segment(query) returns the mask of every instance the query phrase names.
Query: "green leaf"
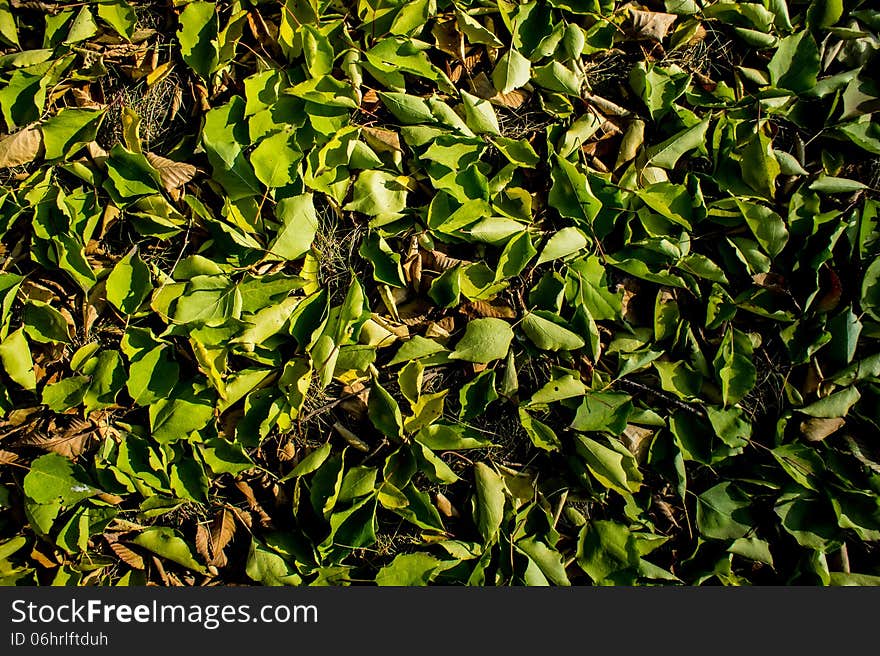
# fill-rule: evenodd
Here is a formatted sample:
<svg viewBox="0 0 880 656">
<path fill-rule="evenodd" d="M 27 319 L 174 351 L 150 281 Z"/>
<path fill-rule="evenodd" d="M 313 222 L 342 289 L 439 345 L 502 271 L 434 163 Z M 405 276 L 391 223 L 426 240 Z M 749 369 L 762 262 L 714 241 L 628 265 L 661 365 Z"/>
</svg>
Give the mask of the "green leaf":
<svg viewBox="0 0 880 656">
<path fill-rule="evenodd" d="M 624 430 L 632 408 L 631 397 L 626 394 L 615 392 L 590 392 L 585 395 L 572 424 L 572 428 L 579 431 L 607 431 L 618 435 Z"/>
<path fill-rule="evenodd" d="M 206 573 L 205 567 L 196 561 L 189 546 L 176 530 L 168 527 L 151 527 L 143 531 L 133 539 L 132 543 L 145 549 L 165 559 L 202 574 Z"/>
<path fill-rule="evenodd" d="M 275 215 L 282 223 L 274 239 L 268 246 L 268 250 L 271 255 L 290 261 L 298 259 L 307 253 L 311 247 L 318 229 L 318 218 L 314 206 L 312 193 L 280 199 L 274 209 Z"/>
<path fill-rule="evenodd" d="M 772 200 L 776 192 L 775 181 L 780 172 L 780 166 L 775 156 L 771 139 L 758 129 L 749 139 L 743 151 L 741 164 L 744 181 L 765 197 Z"/>
<path fill-rule="evenodd" d="M 558 451 L 562 448 L 562 444 L 555 432 L 550 427 L 531 416 L 524 408 L 520 407 L 518 411 L 520 422 L 522 426 L 529 438 L 536 447 L 551 452 Z"/>
<path fill-rule="evenodd" d="M 255 538 L 252 538 L 245 570 L 247 575 L 254 581 L 269 586 L 301 585 L 302 580 L 294 566 L 288 563 L 278 554 L 266 547 Z"/>
<path fill-rule="evenodd" d="M 570 256 L 583 250 L 588 244 L 588 240 L 580 229 L 570 226 L 555 232 L 545 244 L 539 255 L 536 266 L 541 264 Z"/>
<path fill-rule="evenodd" d="M 602 203 L 592 192 L 587 177 L 576 168 L 574 164 L 565 159 L 557 157 L 550 175 L 553 181 L 548 200 L 550 205 L 559 211 L 560 215 L 566 218 L 570 218 L 584 225 L 591 225 L 602 208 Z"/>
<path fill-rule="evenodd" d="M 89 378 L 85 376 L 70 376 L 57 382 L 45 385 L 42 391 L 41 402 L 54 412 L 62 413 L 81 404 L 84 396 L 88 388 Z"/>
<path fill-rule="evenodd" d="M 809 185 L 810 190 L 826 193 L 851 193 L 868 188 L 864 183 L 854 180 L 820 174 L 818 178 Z"/>
<path fill-rule="evenodd" d="M 72 108 L 62 108 L 57 114 L 49 119 L 40 126 L 42 132 L 45 151 L 45 159 L 50 160 L 63 158 L 73 154 L 78 148 L 94 139 L 104 114 L 104 110 L 96 110 Z"/>
<path fill-rule="evenodd" d="M 0 344 L 0 359 L 7 376 L 27 390 L 36 390 L 36 380 L 33 362 L 29 346 L 24 334 L 24 330 L 21 328 L 9 334 Z"/>
<path fill-rule="evenodd" d="M 332 448 L 330 442 L 326 443 L 314 450 L 303 458 L 299 462 L 282 481 L 306 475 L 314 472 L 322 466 L 329 456 Z"/>
<path fill-rule="evenodd" d="M 55 453 L 49 453 L 34 460 L 31 464 L 30 470 L 25 477 L 23 485 L 24 490 L 28 497 L 38 503 L 45 504 L 60 501 L 63 506 L 69 507 L 100 492 L 90 485 L 84 471 L 81 467 L 70 462 L 67 458 Z"/>
<path fill-rule="evenodd" d="M 115 306 L 125 314 L 134 314 L 152 291 L 151 274 L 149 268 L 141 259 L 135 246 L 114 267 L 106 281 L 107 299 Z"/>
<path fill-rule="evenodd" d="M 501 94 L 505 94 L 523 86 L 530 81 L 531 73 L 531 62 L 515 49 L 511 49 L 499 58 L 492 72 L 492 79 L 496 90 Z"/>
<path fill-rule="evenodd" d="M 86 362 L 82 369 L 83 374 L 91 376 L 89 386 L 83 397 L 86 413 L 98 409 L 113 406 L 116 400 L 116 395 L 124 387 L 126 374 L 118 351 L 112 350 L 102 350 L 93 358 Z"/>
<path fill-rule="evenodd" d="M 2 0 L 0 3 L 0 39 L 7 44 L 20 48 L 18 35 L 14 17 L 10 9 L 9 0 Z"/>
<path fill-rule="evenodd" d="M 227 103 L 213 108 L 205 114 L 201 136 L 215 180 L 221 184 L 233 201 L 257 194 L 260 184 L 243 150 L 250 140 L 244 115 L 245 103 L 239 96 L 235 96 Z"/>
<path fill-rule="evenodd" d="M 205 426 L 213 416 L 214 410 L 210 398 L 205 394 L 195 394 L 192 390 L 175 388 L 168 398 L 160 399 L 150 406 L 149 415 L 153 438 L 160 443 L 170 443 L 187 438 L 188 434 Z"/>
<path fill-rule="evenodd" d="M 502 47 L 503 43 L 499 40 L 497 36 L 485 27 L 477 20 L 468 14 L 457 9 L 456 16 L 458 27 L 471 44 L 483 44 L 495 47 Z"/>
<path fill-rule="evenodd" d="M 387 92 L 379 92 L 378 95 L 385 107 L 404 125 L 411 125 L 423 123 L 435 123 L 435 118 L 427 103 L 422 98 L 403 93 Z"/>
<path fill-rule="evenodd" d="M 463 420 L 469 420 L 482 414 L 490 404 L 499 398 L 495 385 L 495 373 L 492 369 L 483 372 L 461 387 L 459 391 L 459 400 L 461 408 L 459 418 Z"/>
<path fill-rule="evenodd" d="M 420 553 L 398 554 L 391 563 L 380 569 L 375 578 L 376 584 L 380 586 L 425 586 L 431 581 L 441 564 L 437 558 L 428 554 Z"/>
<path fill-rule="evenodd" d="M 752 529 L 751 516 L 748 510 L 750 503 L 749 498 L 731 482 L 724 482 L 715 486 L 698 496 L 696 522 L 700 533 L 707 538 L 723 540 L 732 540 L 744 537 Z"/>
<path fill-rule="evenodd" d="M 257 178 L 270 189 L 281 187 L 291 184 L 297 176 L 296 166 L 302 158 L 302 154 L 299 149 L 295 147 L 296 143 L 293 134 L 281 131 L 262 140 L 250 154 L 250 161 Z"/>
<path fill-rule="evenodd" d="M 777 44 L 775 53 L 767 66 L 773 86 L 799 93 L 809 91 L 816 85 L 820 64 L 819 52 L 815 41 L 808 31 L 801 31 L 780 40 Z"/>
<path fill-rule="evenodd" d="M 471 362 L 486 363 L 505 357 L 509 348 L 514 335 L 513 331 L 509 324 L 501 319 L 489 318 L 472 320 L 466 325 L 465 333 L 457 343 L 455 349 L 448 355 L 452 359 L 465 360 Z"/>
<path fill-rule="evenodd" d="M 648 149 L 648 164 L 665 169 L 673 169 L 684 154 L 703 146 L 711 118 L 707 117 L 692 127 L 685 129 L 672 137 Z"/>
<path fill-rule="evenodd" d="M 772 258 L 780 254 L 788 241 L 789 235 L 784 220 L 773 210 L 758 204 L 736 198 L 735 202 L 745 218 L 746 222 L 760 245 Z"/>
<path fill-rule="evenodd" d="M 608 447 L 584 435 L 578 434 L 575 446 L 578 452 L 584 459 L 590 472 L 601 484 L 622 494 L 627 495 L 640 489 L 642 481 L 642 477 L 632 455 L 621 445 L 620 450 Z"/>
<path fill-rule="evenodd" d="M 407 198 L 408 190 L 405 179 L 383 171 L 367 170 L 361 172 L 354 184 L 352 200 L 343 208 L 348 211 L 354 211 L 375 217 L 394 217 L 403 211 L 407 206 Z"/>
<path fill-rule="evenodd" d="M 532 560 L 537 565 L 548 580 L 557 586 L 567 586 L 571 585 L 565 570 L 564 557 L 560 552 L 550 548 L 542 541 L 532 538 L 528 538 L 516 541 L 516 546 Z"/>
<path fill-rule="evenodd" d="M 485 543 L 491 543 L 497 539 L 503 521 L 505 504 L 504 481 L 502 477 L 487 465 L 481 462 L 477 462 L 474 467 L 474 471 L 476 487 L 476 503 L 475 507 L 477 527 Z"/>
<path fill-rule="evenodd" d="M 579 97 L 583 81 L 583 76 L 558 61 L 553 61 L 545 65 L 533 67 L 532 77 L 537 84 L 546 89 L 572 96 Z"/>
<path fill-rule="evenodd" d="M 0 106 L 5 120 L 9 129 L 31 123 L 39 119 L 45 100 L 49 79 L 47 75 L 30 73 L 24 70 L 16 70 L 12 74 L 7 85 L 0 90 Z"/>
<path fill-rule="evenodd" d="M 403 440 L 404 434 L 403 418 L 399 406 L 392 396 L 376 381 L 372 385 L 368 402 L 368 415 L 371 422 L 383 435 L 397 441 Z"/>
<path fill-rule="evenodd" d="M 123 0 L 101 0 L 98 4 L 98 16 L 107 23 L 121 36 L 130 41 L 134 35 L 137 21 L 137 16 L 132 6 Z"/>
<path fill-rule="evenodd" d="M 874 259 L 868 267 L 864 274 L 861 287 L 861 298 L 860 303 L 862 308 L 869 316 L 880 322 L 880 259 Z"/>
<path fill-rule="evenodd" d="M 550 351 L 582 349 L 585 343 L 581 337 L 561 324 L 562 320 L 548 312 L 540 311 L 526 313 L 522 320 L 522 328 L 531 341 L 540 349 Z"/>
<path fill-rule="evenodd" d="M 485 134 L 500 135 L 500 130 L 495 112 L 490 102 L 470 94 L 462 90 L 461 95 L 463 102 L 467 126 L 478 134 Z"/>
<path fill-rule="evenodd" d="M 609 584 L 617 582 L 625 584 L 632 584 L 636 578 L 633 572 L 639 563 L 639 554 L 635 540 L 630 531 L 626 526 L 608 520 L 595 520 L 584 524 L 579 536 L 577 552 L 577 563 L 593 581 L 599 584 Z"/>
<path fill-rule="evenodd" d="M 25 306 L 22 318 L 25 332 L 31 341 L 41 343 L 63 343 L 67 344 L 71 342 L 67 320 L 60 312 L 47 303 L 35 300 L 29 300 Z"/>
<path fill-rule="evenodd" d="M 824 418 L 845 417 L 852 407 L 861 397 L 861 395 L 857 388 L 853 386 L 831 394 L 820 399 L 798 410 L 798 411 L 811 417 Z"/>
<path fill-rule="evenodd" d="M 181 54 L 185 62 L 203 79 L 208 80 L 219 65 L 218 35 L 219 27 L 217 8 L 214 3 L 197 1 L 187 4 L 179 16 L 180 28 L 177 33 L 181 49 Z"/>
</svg>

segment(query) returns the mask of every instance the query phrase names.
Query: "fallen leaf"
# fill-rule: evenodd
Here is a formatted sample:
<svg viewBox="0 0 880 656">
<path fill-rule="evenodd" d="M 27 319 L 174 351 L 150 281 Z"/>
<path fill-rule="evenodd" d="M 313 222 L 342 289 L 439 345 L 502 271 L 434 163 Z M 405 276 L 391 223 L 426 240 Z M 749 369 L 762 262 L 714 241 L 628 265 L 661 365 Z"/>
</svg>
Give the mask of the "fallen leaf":
<svg viewBox="0 0 880 656">
<path fill-rule="evenodd" d="M 821 442 L 844 426 L 846 422 L 844 418 L 839 417 L 833 418 L 811 418 L 800 423 L 800 429 L 804 438 L 811 442 Z"/>
<path fill-rule="evenodd" d="M 145 156 L 149 162 L 158 172 L 164 188 L 170 192 L 182 187 L 194 177 L 197 170 L 195 166 L 185 163 L 176 161 L 148 152 Z"/>
<path fill-rule="evenodd" d="M 0 141 L 0 168 L 6 168 L 18 166 L 28 163 L 40 156 L 43 150 L 43 138 L 41 130 L 35 125 L 30 125 L 13 134 L 6 137 Z"/>
<path fill-rule="evenodd" d="M 662 41 L 677 18 L 676 15 L 659 12 L 643 11 L 630 8 L 631 15 L 633 26 L 633 30 L 637 38 L 644 38 L 658 41 Z"/>
</svg>

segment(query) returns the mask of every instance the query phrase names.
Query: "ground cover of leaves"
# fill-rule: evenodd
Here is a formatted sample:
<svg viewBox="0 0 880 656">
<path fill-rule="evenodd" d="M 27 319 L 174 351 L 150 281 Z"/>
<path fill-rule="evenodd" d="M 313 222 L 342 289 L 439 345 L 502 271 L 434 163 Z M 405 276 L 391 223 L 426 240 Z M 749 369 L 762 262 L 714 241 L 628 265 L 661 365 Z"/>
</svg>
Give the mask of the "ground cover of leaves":
<svg viewBox="0 0 880 656">
<path fill-rule="evenodd" d="M 869 0 L 669 0 L 639 4 L 599 0 L 264 0 L 172 2 L 0 0 L 0 363 L 0 582 L 45 585 L 390 584 L 553 585 L 612 584 L 868 584 L 880 582 L 880 280 L 878 68 L 880 13 Z"/>
</svg>

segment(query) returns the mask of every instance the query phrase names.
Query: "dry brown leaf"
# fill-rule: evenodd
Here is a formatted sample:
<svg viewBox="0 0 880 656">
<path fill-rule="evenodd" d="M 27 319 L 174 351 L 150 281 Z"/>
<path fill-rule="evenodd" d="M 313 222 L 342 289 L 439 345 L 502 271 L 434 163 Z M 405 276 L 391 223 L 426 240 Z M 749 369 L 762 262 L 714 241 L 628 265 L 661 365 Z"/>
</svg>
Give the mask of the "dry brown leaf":
<svg viewBox="0 0 880 656">
<path fill-rule="evenodd" d="M 756 285 L 774 292 L 784 294 L 788 294 L 788 291 L 786 287 L 787 283 L 784 277 L 775 273 L 759 273 L 752 276 L 752 280 Z"/>
<path fill-rule="evenodd" d="M 337 421 L 333 425 L 334 430 L 352 447 L 360 451 L 367 453 L 370 451 L 370 446 L 350 430 Z"/>
<path fill-rule="evenodd" d="M 438 338 L 442 342 L 449 338 L 454 330 L 455 324 L 454 318 L 451 316 L 446 316 L 438 321 L 432 322 L 427 326 L 425 333 L 425 337 L 430 338 Z"/>
<path fill-rule="evenodd" d="M 422 287 L 422 258 L 420 253 L 418 253 L 404 261 L 403 265 L 404 277 L 414 290 L 420 291 Z"/>
<path fill-rule="evenodd" d="M 375 90 L 369 89 L 362 97 L 362 104 L 367 104 L 371 105 L 379 103 L 379 98 Z"/>
<path fill-rule="evenodd" d="M 491 317 L 492 318 L 511 319 L 516 317 L 516 313 L 514 309 L 508 305 L 501 303 L 493 303 L 480 300 L 465 303 L 461 307 L 461 311 L 466 315 L 470 317 L 481 318 Z"/>
<path fill-rule="evenodd" d="M 36 159 L 43 151 L 43 139 L 41 130 L 36 125 L 30 125 L 0 140 L 0 168 L 6 168 L 23 165 Z"/>
<path fill-rule="evenodd" d="M 599 96 L 587 93 L 584 98 L 603 114 L 612 116 L 623 117 L 631 116 L 631 112 L 627 109 L 609 100 Z"/>
<path fill-rule="evenodd" d="M 494 104 L 505 107 L 509 109 L 516 109 L 522 106 L 529 98 L 529 94 L 521 89 L 516 89 L 506 93 L 499 93 L 488 100 Z"/>
<path fill-rule="evenodd" d="M 819 442 L 825 439 L 843 427 L 846 423 L 844 418 L 839 417 L 835 418 L 811 418 L 800 423 L 800 429 L 803 436 L 807 441 L 814 442 Z"/>
<path fill-rule="evenodd" d="M 81 108 L 96 109 L 102 109 L 107 106 L 94 100 L 87 88 L 73 88 L 69 90 L 76 106 Z"/>
<path fill-rule="evenodd" d="M 435 505 L 440 513 L 446 517 L 451 518 L 459 517 L 460 513 L 453 505 L 446 496 L 439 492 L 434 494 Z"/>
<path fill-rule="evenodd" d="M 361 132 L 369 146 L 375 150 L 382 152 L 387 152 L 402 151 L 399 135 L 395 132 L 387 129 L 363 126 Z"/>
<path fill-rule="evenodd" d="M 459 265 L 466 265 L 471 263 L 471 262 L 451 257 L 437 250 L 433 250 L 424 252 L 422 266 L 425 268 L 438 272 L 443 272 L 453 268 Z"/>
<path fill-rule="evenodd" d="M 820 288 L 823 293 L 818 299 L 816 305 L 816 311 L 826 313 L 830 312 L 836 308 L 840 302 L 843 292 L 843 285 L 841 280 L 837 273 L 830 267 L 826 265 L 820 269 Z"/>
<path fill-rule="evenodd" d="M 46 554 L 41 551 L 39 547 L 34 547 L 31 552 L 30 557 L 43 567 L 50 569 L 57 567 L 60 563 L 52 559 Z"/>
<path fill-rule="evenodd" d="M 634 300 L 636 295 L 640 289 L 640 285 L 636 279 L 627 277 L 618 285 L 618 289 L 623 289 L 623 295 L 621 301 L 621 310 L 623 318 L 632 323 L 638 323 L 638 316 L 635 310 Z"/>
<path fill-rule="evenodd" d="M 464 59 L 464 41 L 463 36 L 457 28 L 456 19 L 452 19 L 442 22 L 436 21 L 431 30 L 435 40 L 436 47 L 441 51 L 458 59 Z"/>
<path fill-rule="evenodd" d="M 91 445 L 95 439 L 95 426 L 90 422 L 74 419 L 70 426 L 58 432 L 58 427 L 48 435 L 38 431 L 33 431 L 15 441 L 17 446 L 30 446 L 56 453 L 70 459 L 74 459 L 86 451 Z"/>
<path fill-rule="evenodd" d="M 0 449 L 0 465 L 9 465 L 18 462 L 19 457 L 16 453 L 6 450 Z"/>
<path fill-rule="evenodd" d="M 278 450 L 278 456 L 280 461 L 285 462 L 292 460 L 296 454 L 296 446 L 292 440 L 287 440 Z"/>
<path fill-rule="evenodd" d="M 249 484 L 243 481 L 236 481 L 235 484 L 236 488 L 244 495 L 252 512 L 257 514 L 263 526 L 270 526 L 272 523 L 271 517 L 267 514 L 261 505 L 256 499 L 253 490 Z"/>
<path fill-rule="evenodd" d="M 420 325 L 427 320 L 429 313 L 433 307 L 432 305 L 423 299 L 414 299 L 414 300 L 398 306 L 398 312 L 401 322 L 406 325 L 411 327 Z"/>
<path fill-rule="evenodd" d="M 203 557 L 206 562 L 213 562 L 213 555 L 210 542 L 211 542 L 211 537 L 209 531 L 204 524 L 198 523 L 196 527 L 195 544 L 197 552 Z"/>
<path fill-rule="evenodd" d="M 636 10 L 630 9 L 634 33 L 636 37 L 658 41 L 662 41 L 677 18 L 677 15 L 658 12 Z"/>
<path fill-rule="evenodd" d="M 104 502 L 113 505 L 119 505 L 124 501 L 124 497 L 114 494 L 104 492 L 100 492 L 95 495 L 95 498 L 99 499 Z"/>
<path fill-rule="evenodd" d="M 146 156 L 149 162 L 158 172 L 164 188 L 170 192 L 183 186 L 193 178 L 197 170 L 196 167 L 190 164 L 179 162 L 148 152 Z"/>
<path fill-rule="evenodd" d="M 516 109 L 522 106 L 529 98 L 529 94 L 521 89 L 516 89 L 504 94 L 498 93 L 493 84 L 486 74 L 481 72 L 473 78 L 472 82 L 473 92 L 477 96 L 490 101 L 492 103 L 510 109 Z"/>
<path fill-rule="evenodd" d="M 472 72 L 482 61 L 483 57 L 483 50 L 479 49 L 464 57 L 462 61 L 465 68 L 468 72 Z"/>
<path fill-rule="evenodd" d="M 634 424 L 627 424 L 621 436 L 621 441 L 633 455 L 639 464 L 644 464 L 647 458 L 652 436 L 654 435 L 654 431 Z"/>
<path fill-rule="evenodd" d="M 234 506 L 230 506 L 231 510 L 239 521 L 249 530 L 252 528 L 252 518 L 250 514 L 239 508 Z"/>
<path fill-rule="evenodd" d="M 219 510 L 215 515 L 211 525 L 211 543 L 215 553 L 219 552 L 225 549 L 234 536 L 237 528 L 234 514 L 228 509 L 224 507 Z"/>
<path fill-rule="evenodd" d="M 456 64 L 454 68 L 450 68 L 447 61 L 447 75 L 452 82 L 455 83 L 459 82 L 464 71 L 463 65 Z"/>
<path fill-rule="evenodd" d="M 675 518 L 674 514 L 674 510 L 672 506 L 668 503 L 658 498 L 654 498 L 654 502 L 655 504 L 667 520 L 677 528 L 679 527 L 679 525 Z"/>
</svg>

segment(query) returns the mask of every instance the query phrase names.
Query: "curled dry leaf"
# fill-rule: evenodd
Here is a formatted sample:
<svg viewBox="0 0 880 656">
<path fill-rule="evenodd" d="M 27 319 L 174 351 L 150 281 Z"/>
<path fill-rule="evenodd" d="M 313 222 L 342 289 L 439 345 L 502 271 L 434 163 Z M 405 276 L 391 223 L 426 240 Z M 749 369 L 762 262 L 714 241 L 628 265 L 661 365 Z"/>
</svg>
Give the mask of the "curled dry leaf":
<svg viewBox="0 0 880 656">
<path fill-rule="evenodd" d="M 435 505 L 440 513 L 447 518 L 453 518 L 461 516 L 459 512 L 444 494 L 437 492 L 434 496 Z"/>
<path fill-rule="evenodd" d="M 621 441 L 633 455 L 640 464 L 646 461 L 651 443 L 651 439 L 654 435 L 654 431 L 634 424 L 627 424 L 621 436 Z"/>
<path fill-rule="evenodd" d="M 590 103 L 604 114 L 612 116 L 625 117 L 632 115 L 631 111 L 615 103 L 600 96 L 588 93 L 583 97 Z"/>
<path fill-rule="evenodd" d="M 339 422 L 335 422 L 333 425 L 334 430 L 351 446 L 356 449 L 365 453 L 370 451 L 370 446 L 351 431 Z"/>
</svg>

